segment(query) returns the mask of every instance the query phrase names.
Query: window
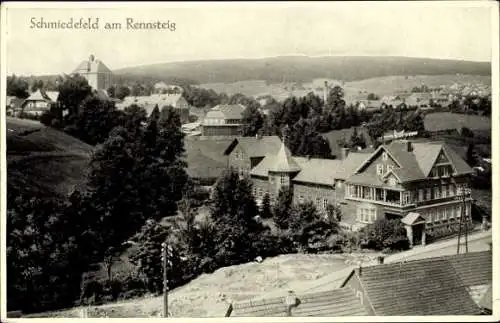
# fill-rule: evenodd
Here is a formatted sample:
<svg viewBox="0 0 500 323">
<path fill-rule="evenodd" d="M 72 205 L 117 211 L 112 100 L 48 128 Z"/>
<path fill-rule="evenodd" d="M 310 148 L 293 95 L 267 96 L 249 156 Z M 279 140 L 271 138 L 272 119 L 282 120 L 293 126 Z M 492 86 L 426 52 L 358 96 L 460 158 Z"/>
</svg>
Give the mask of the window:
<svg viewBox="0 0 500 323">
<path fill-rule="evenodd" d="M 432 215 L 431 213 L 427 211 L 426 213 L 425 211 L 424 218 L 426 219 L 426 223 L 430 224 L 431 222 L 432 224 Z"/>
<path fill-rule="evenodd" d="M 419 201 L 423 201 L 424 199 L 424 191 L 423 189 L 419 189 L 418 194 L 418 199 Z"/>
<path fill-rule="evenodd" d="M 447 166 L 444 166 L 442 169 L 442 176 L 444 177 L 448 177 L 449 175 L 449 170 Z"/>
<path fill-rule="evenodd" d="M 402 196 L 403 200 L 403 204 L 406 205 L 404 204 L 409 204 L 410 202 L 410 192 L 405 192 L 407 191 L 403 192 Z"/>
<path fill-rule="evenodd" d="M 447 216 L 446 208 L 444 208 L 439 211 L 439 212 L 441 216 L 441 220 L 446 220 Z"/>
<path fill-rule="evenodd" d="M 451 184 L 449 185 L 448 186 L 449 195 L 450 197 L 455 195 L 455 193 L 454 186 Z"/>
<path fill-rule="evenodd" d="M 382 160 L 386 161 L 388 158 L 388 156 L 386 152 L 383 152 L 382 155 Z"/>
<path fill-rule="evenodd" d="M 320 198 L 316 198 L 315 201 L 315 205 L 317 209 L 320 209 L 321 207 L 321 200 Z"/>
<path fill-rule="evenodd" d="M 377 164 L 377 175 L 381 176 L 383 175 L 384 165 L 382 164 Z"/>
<path fill-rule="evenodd" d="M 366 223 L 373 223 L 376 219 L 376 209 L 374 208 L 358 208 L 357 213 L 357 215 L 358 221 Z"/>
<path fill-rule="evenodd" d="M 281 173 L 280 179 L 280 183 L 283 184 L 287 184 L 287 180 L 286 175 L 282 174 Z"/>
<path fill-rule="evenodd" d="M 299 195 L 299 203 L 303 203 L 304 201 L 304 196 L 303 195 Z"/>
<path fill-rule="evenodd" d="M 323 209 L 327 210 L 325 209 L 327 209 L 328 201 L 327 199 L 323 199 Z"/>
<path fill-rule="evenodd" d="M 431 193 L 432 195 L 431 191 L 431 188 L 426 188 L 426 200 L 431 200 L 432 196 Z"/>
<path fill-rule="evenodd" d="M 434 194 L 433 198 L 435 199 L 439 199 L 440 197 L 440 188 L 437 186 L 435 186 L 433 192 L 434 190 Z"/>
<path fill-rule="evenodd" d="M 448 191 L 447 186 L 442 186 L 441 191 L 442 194 L 442 198 L 446 198 L 447 196 Z"/>
</svg>

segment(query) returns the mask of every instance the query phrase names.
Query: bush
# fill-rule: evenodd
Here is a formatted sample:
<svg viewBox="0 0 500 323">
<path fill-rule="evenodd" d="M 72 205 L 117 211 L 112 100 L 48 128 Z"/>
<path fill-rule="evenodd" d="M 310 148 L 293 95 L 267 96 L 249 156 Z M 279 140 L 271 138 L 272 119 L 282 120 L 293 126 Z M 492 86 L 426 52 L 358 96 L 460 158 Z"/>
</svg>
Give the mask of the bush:
<svg viewBox="0 0 500 323">
<path fill-rule="evenodd" d="M 360 243 L 361 248 L 380 250 L 388 249 L 393 250 L 405 250 L 409 249 L 409 241 L 406 235 L 406 230 L 403 225 L 399 220 L 392 220 L 380 219 L 366 226 L 359 231 Z"/>
</svg>

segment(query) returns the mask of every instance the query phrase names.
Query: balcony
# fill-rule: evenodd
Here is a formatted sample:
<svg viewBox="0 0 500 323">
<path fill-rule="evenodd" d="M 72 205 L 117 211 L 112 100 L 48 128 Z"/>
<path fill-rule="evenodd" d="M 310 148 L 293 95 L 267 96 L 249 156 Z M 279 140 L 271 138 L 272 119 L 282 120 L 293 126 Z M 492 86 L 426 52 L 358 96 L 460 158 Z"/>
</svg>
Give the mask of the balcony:
<svg viewBox="0 0 500 323">
<path fill-rule="evenodd" d="M 416 205 L 414 201 L 412 201 L 410 192 L 405 192 L 393 190 L 379 188 L 369 187 L 365 187 L 357 185 L 351 185 L 346 192 L 345 199 L 349 200 L 353 200 L 363 202 L 375 203 L 381 205 L 395 207 L 412 207 Z"/>
</svg>

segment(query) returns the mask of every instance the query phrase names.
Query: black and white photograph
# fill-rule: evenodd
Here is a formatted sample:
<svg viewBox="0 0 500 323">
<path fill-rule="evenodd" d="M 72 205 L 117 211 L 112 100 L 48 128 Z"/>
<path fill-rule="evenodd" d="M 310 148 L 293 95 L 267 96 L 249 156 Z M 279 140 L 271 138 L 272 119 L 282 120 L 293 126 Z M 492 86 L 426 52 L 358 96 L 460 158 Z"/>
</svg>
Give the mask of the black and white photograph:
<svg viewBox="0 0 500 323">
<path fill-rule="evenodd" d="M 494 321 L 500 319 L 496 256 L 499 206 L 498 159 L 498 73 L 499 5 L 497 1 L 303 2 L 65 2 L 6 2 L 1 4 L 1 245 L 1 320 L 72 318 L 208 318 L 217 319 L 279 317 L 296 321 L 306 317 L 335 318 L 345 321 L 381 317 L 385 320 Z"/>
</svg>

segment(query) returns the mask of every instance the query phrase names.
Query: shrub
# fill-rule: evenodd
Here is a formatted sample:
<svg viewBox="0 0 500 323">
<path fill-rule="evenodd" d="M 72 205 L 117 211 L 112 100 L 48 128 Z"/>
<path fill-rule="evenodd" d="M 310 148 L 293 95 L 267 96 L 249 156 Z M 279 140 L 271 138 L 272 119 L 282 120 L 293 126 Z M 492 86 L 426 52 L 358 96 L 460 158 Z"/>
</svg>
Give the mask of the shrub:
<svg viewBox="0 0 500 323">
<path fill-rule="evenodd" d="M 393 250 L 405 250 L 409 249 L 409 241 L 406 235 L 406 230 L 403 225 L 399 220 L 394 220 L 380 219 L 368 225 L 360 230 L 359 235 L 361 248 L 380 250 L 388 249 Z"/>
</svg>

